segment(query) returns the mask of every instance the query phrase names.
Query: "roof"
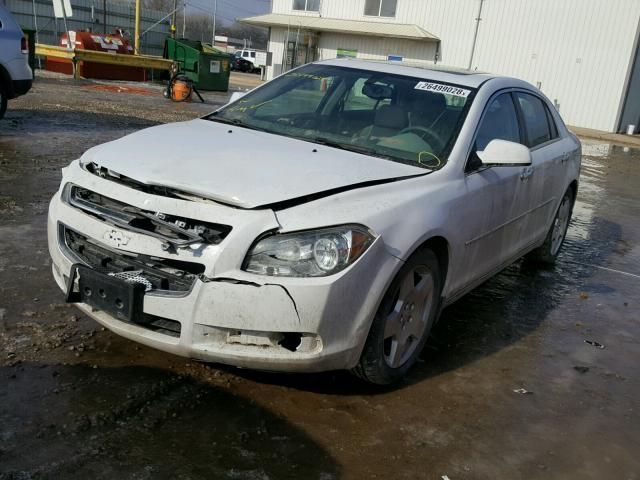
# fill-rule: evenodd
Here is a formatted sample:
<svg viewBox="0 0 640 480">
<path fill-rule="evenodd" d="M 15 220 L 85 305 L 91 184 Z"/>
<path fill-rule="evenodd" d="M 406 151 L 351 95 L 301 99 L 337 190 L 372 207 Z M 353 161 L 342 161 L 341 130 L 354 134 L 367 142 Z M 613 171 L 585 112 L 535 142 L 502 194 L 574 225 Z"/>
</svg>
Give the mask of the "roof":
<svg viewBox="0 0 640 480">
<path fill-rule="evenodd" d="M 279 27 L 301 28 L 310 30 L 372 36 L 400 38 L 415 40 L 438 42 L 439 38 L 414 24 L 405 24 L 374 21 L 365 21 L 330 18 L 315 16 L 290 15 L 284 14 L 271 13 L 263 15 L 239 19 L 240 22 L 257 26 L 270 27 L 274 26 Z"/>
<path fill-rule="evenodd" d="M 473 88 L 477 88 L 486 81 L 497 77 L 496 75 L 460 69 L 460 68 L 441 65 L 429 64 L 420 64 L 392 61 L 367 60 L 347 58 L 338 58 L 316 62 L 324 65 L 328 65 L 369 70 L 392 74 L 396 74 L 466 86 Z"/>
</svg>

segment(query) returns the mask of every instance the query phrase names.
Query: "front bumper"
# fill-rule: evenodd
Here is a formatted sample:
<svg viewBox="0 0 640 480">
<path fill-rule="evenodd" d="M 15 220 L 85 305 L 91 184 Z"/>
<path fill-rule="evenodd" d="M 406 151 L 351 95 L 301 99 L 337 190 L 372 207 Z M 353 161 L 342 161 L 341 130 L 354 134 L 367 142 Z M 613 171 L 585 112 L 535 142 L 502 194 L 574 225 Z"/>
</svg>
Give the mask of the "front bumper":
<svg viewBox="0 0 640 480">
<path fill-rule="evenodd" d="M 160 241 L 146 235 L 123 231 L 128 238 L 125 251 L 160 257 L 202 262 L 206 269 L 189 291 L 179 295 L 151 291 L 144 296 L 143 310 L 145 314 L 179 323 L 179 335 L 169 335 L 161 330 L 119 320 L 85 304 L 77 305 L 87 314 L 119 335 L 155 348 L 186 357 L 258 369 L 288 371 L 316 371 L 351 368 L 356 365 L 380 300 L 401 261 L 388 254 L 379 238 L 353 266 L 333 276 L 321 278 L 279 278 L 249 274 L 240 268 L 246 252 L 256 237 L 278 225 L 272 211 L 246 211 L 220 205 L 184 201 L 146 194 L 95 176 L 72 164 L 65 174 L 63 185 L 68 181 L 115 197 L 140 208 L 205 219 L 232 225 L 233 229 L 220 244 L 208 246 L 201 250 L 181 249 L 174 253 L 162 250 Z M 64 203 L 59 192 L 51 200 L 48 223 L 49 248 L 53 262 L 53 275 L 60 288 L 66 292 L 71 268 L 76 261 L 66 248 L 60 234 L 60 224 L 79 232 L 98 243 L 105 242 L 105 232 L 113 231 L 113 227 Z"/>
</svg>

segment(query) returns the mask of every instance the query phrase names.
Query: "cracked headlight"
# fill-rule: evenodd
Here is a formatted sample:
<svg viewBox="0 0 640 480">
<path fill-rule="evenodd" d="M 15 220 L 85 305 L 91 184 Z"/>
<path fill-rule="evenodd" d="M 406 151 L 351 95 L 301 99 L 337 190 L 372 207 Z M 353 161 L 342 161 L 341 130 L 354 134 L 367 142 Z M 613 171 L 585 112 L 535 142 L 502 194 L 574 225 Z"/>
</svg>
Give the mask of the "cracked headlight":
<svg viewBox="0 0 640 480">
<path fill-rule="evenodd" d="M 339 272 L 351 264 L 365 252 L 372 243 L 374 238 L 370 231 L 363 226 L 351 225 L 285 234 L 275 234 L 259 240 L 249 252 L 244 263 L 244 270 L 253 273 L 272 276 L 303 277 L 317 277 L 330 275 Z"/>
</svg>

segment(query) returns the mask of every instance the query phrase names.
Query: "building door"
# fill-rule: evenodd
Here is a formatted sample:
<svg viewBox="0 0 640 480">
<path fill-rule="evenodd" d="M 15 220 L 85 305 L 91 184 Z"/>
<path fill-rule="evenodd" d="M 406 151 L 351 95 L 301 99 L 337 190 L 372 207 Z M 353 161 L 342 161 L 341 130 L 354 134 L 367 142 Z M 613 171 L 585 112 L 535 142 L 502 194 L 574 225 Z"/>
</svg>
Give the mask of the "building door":
<svg viewBox="0 0 640 480">
<path fill-rule="evenodd" d="M 630 124 L 635 126 L 634 133 L 640 133 L 640 42 L 638 40 L 634 61 L 625 96 L 623 98 L 623 105 L 618 122 L 617 131 L 621 133 L 626 133 Z"/>
<path fill-rule="evenodd" d="M 289 70 L 296 67 L 315 61 L 317 58 L 317 36 L 311 33 L 290 33 L 287 44 L 285 70 Z"/>
</svg>

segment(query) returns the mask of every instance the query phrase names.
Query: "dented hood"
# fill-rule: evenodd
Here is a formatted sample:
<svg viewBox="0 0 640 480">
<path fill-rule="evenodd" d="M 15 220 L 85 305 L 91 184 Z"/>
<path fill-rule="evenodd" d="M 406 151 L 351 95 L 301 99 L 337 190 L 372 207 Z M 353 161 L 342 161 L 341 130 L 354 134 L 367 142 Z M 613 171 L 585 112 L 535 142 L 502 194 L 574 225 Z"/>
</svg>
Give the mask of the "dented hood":
<svg viewBox="0 0 640 480">
<path fill-rule="evenodd" d="M 168 124 L 142 130 L 122 138 L 90 149 L 81 158 L 82 164 L 91 162 L 142 183 L 172 188 L 243 208 L 252 208 L 299 198 L 365 183 L 418 175 L 427 173 L 425 169 L 289 138 L 200 119 L 187 122 Z"/>
</svg>

